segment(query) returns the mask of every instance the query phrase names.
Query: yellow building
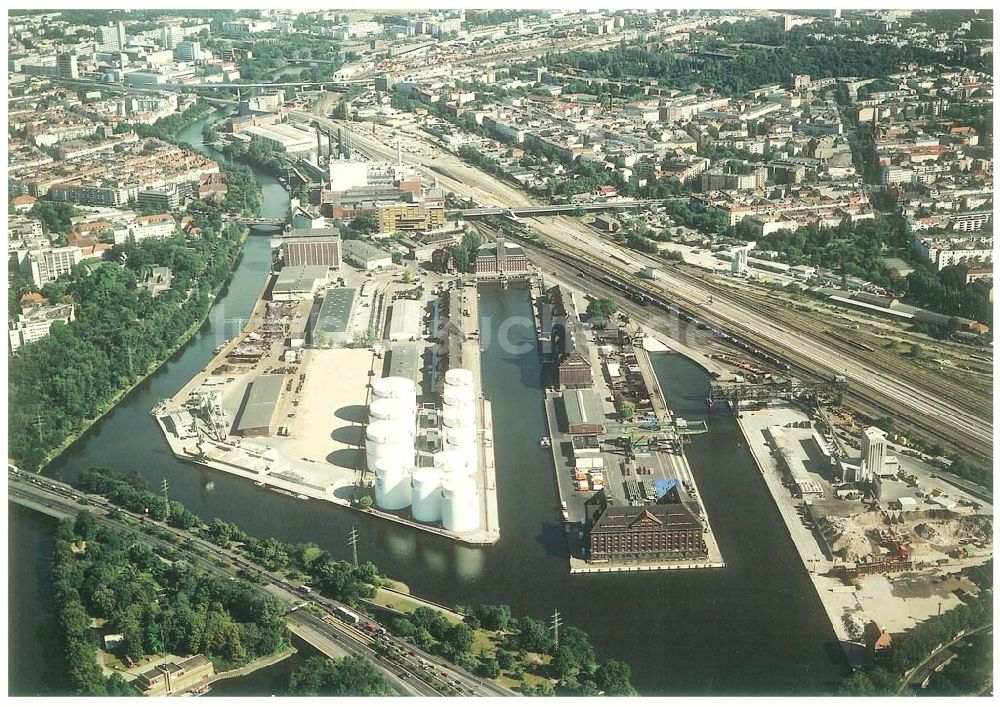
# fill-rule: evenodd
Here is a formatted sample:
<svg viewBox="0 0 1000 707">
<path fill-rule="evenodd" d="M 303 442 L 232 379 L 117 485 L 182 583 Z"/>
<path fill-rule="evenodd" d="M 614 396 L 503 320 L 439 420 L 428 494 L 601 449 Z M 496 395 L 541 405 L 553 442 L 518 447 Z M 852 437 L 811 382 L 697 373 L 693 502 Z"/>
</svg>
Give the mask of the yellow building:
<svg viewBox="0 0 1000 707">
<path fill-rule="evenodd" d="M 389 233 L 397 231 L 424 231 L 442 227 L 445 222 L 445 210 L 440 207 L 428 207 L 424 204 L 414 203 L 394 203 L 386 205 L 380 205 L 377 210 L 379 222 L 379 231 L 383 233 Z"/>
</svg>

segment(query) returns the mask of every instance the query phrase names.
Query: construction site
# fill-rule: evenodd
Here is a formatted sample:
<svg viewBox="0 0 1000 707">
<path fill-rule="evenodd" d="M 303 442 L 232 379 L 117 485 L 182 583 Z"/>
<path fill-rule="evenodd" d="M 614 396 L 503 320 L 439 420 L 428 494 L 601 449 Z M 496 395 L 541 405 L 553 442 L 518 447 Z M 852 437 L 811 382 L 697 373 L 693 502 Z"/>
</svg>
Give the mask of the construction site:
<svg viewBox="0 0 1000 707">
<path fill-rule="evenodd" d="M 924 456 L 877 428 L 853 423 L 834 405 L 829 386 L 808 386 L 771 381 L 766 384 L 716 384 L 713 396 L 730 404 L 759 468 L 848 658 L 864 654 L 864 630 L 872 622 L 888 633 L 900 633 L 978 593 L 984 565 L 992 558 L 992 498 L 959 481 L 952 483 Z"/>
<path fill-rule="evenodd" d="M 499 539 L 490 403 L 482 396 L 476 281 L 426 272 L 414 264 L 371 267 L 349 265 L 336 229 L 295 229 L 272 242 L 277 248 L 275 266 L 248 321 L 239 323 L 239 334 L 218 346 L 215 358 L 178 393 L 152 410 L 176 457 L 251 480 L 264 491 L 332 502 L 474 545 L 489 545 Z"/>
</svg>

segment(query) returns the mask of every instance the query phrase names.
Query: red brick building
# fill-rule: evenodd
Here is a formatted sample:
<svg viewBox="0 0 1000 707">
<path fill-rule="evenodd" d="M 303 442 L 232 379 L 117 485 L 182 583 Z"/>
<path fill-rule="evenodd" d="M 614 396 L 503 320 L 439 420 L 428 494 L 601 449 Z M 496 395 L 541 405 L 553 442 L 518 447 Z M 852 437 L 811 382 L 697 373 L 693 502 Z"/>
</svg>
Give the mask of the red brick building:
<svg viewBox="0 0 1000 707">
<path fill-rule="evenodd" d="M 702 557 L 708 553 L 704 542 L 702 524 L 696 514 L 684 503 L 639 506 L 606 506 L 600 513 L 588 532 L 589 562 L 631 562 L 647 560 L 667 560 Z"/>
</svg>

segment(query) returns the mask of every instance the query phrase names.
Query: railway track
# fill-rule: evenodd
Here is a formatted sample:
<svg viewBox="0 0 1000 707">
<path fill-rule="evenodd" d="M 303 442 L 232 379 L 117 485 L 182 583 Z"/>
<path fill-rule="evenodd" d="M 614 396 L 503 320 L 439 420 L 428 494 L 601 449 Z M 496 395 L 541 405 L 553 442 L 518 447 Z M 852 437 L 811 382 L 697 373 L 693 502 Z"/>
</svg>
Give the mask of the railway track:
<svg viewBox="0 0 1000 707">
<path fill-rule="evenodd" d="M 594 255 L 562 242 L 557 250 L 545 250 L 546 255 L 597 279 L 613 285 L 615 279 L 625 287 L 614 287 L 627 296 L 635 294 L 695 325 L 703 325 L 722 335 L 730 334 L 738 340 L 733 342 L 759 356 L 780 367 L 828 380 L 841 372 L 828 365 L 818 363 L 811 358 L 760 332 L 747 323 L 721 313 L 705 311 L 704 303 L 684 294 L 667 290 L 653 281 L 638 277 L 624 267 L 605 261 L 595 265 Z M 993 457 L 991 439 L 983 441 L 969 434 L 969 415 L 960 413 L 954 419 L 920 413 L 917 402 L 908 406 L 887 402 L 885 393 L 875 383 L 853 378 L 849 381 L 848 398 L 860 408 L 886 414 L 928 432 L 945 446 L 987 462 Z M 709 282 L 708 290 L 722 294 L 754 312 L 770 315 L 774 311 L 742 295 L 734 298 L 731 291 Z M 851 348 L 847 353 L 858 358 L 861 351 Z M 877 382 L 879 374 L 872 369 L 872 380 Z M 822 332 L 810 331 L 817 336 Z"/>
<path fill-rule="evenodd" d="M 740 303 L 749 309 L 767 315 L 835 348 L 842 353 L 852 356 L 875 369 L 892 370 L 896 376 L 917 389 L 933 386 L 935 395 L 960 409 L 964 409 L 983 420 L 992 418 L 992 405 L 990 401 L 943 376 L 924 371 L 914 371 L 910 365 L 900 366 L 899 356 L 883 352 L 877 348 L 846 339 L 828 331 L 826 324 L 786 308 L 780 309 L 769 306 L 752 295 L 730 289 L 716 283 L 698 278 L 674 269 L 672 274 L 694 279 L 703 287 Z"/>
</svg>

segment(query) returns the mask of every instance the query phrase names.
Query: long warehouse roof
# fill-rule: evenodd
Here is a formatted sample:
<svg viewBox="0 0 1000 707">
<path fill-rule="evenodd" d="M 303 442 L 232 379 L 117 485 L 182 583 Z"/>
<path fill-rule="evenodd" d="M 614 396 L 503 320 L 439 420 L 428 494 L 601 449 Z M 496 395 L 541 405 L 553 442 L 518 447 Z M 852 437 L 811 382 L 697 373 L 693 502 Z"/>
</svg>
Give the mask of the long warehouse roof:
<svg viewBox="0 0 1000 707">
<path fill-rule="evenodd" d="M 248 384 L 242 406 L 239 412 L 235 426 L 236 430 L 242 430 L 270 426 L 284 381 L 284 375 L 259 375 Z"/>
</svg>

